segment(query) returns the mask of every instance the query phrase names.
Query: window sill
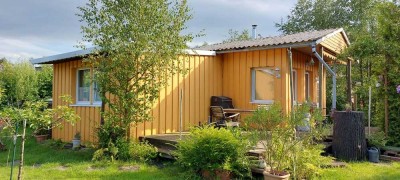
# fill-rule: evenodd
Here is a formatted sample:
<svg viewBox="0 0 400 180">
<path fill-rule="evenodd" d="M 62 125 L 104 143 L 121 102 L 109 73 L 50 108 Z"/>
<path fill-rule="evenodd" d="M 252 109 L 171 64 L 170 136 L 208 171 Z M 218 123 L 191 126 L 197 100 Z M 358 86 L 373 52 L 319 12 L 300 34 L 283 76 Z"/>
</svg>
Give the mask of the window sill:
<svg viewBox="0 0 400 180">
<path fill-rule="evenodd" d="M 101 107 L 101 104 L 70 104 L 72 105 L 68 105 L 71 107 Z"/>
<path fill-rule="evenodd" d="M 274 103 L 274 100 L 254 100 L 249 103 L 254 104 L 265 104 L 269 105 Z"/>
</svg>

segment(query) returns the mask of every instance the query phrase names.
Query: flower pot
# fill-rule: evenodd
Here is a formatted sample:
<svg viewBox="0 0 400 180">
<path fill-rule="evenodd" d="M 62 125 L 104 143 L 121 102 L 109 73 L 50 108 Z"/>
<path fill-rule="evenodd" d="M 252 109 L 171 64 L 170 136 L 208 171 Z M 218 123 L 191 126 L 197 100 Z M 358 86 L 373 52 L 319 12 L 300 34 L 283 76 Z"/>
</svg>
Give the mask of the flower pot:
<svg viewBox="0 0 400 180">
<path fill-rule="evenodd" d="M 202 169 L 201 174 L 203 178 L 204 179 L 208 180 L 217 179 L 224 180 L 228 180 L 232 179 L 232 175 L 230 171 L 222 169 L 216 169 L 218 170 L 214 170 L 214 172 L 211 172 L 207 170 L 203 170 Z"/>
<path fill-rule="evenodd" d="M 290 174 L 288 173 L 283 174 L 285 175 L 278 175 L 270 174 L 270 172 L 265 171 L 263 172 L 264 178 L 264 180 L 289 180 Z"/>
<path fill-rule="evenodd" d="M 72 145 L 73 150 L 75 148 L 81 147 L 80 146 L 80 141 L 82 140 L 78 139 L 73 139 L 72 142 L 73 147 Z"/>
<path fill-rule="evenodd" d="M 39 143 L 41 143 L 46 140 L 48 135 L 34 135 L 35 139 L 36 137 L 36 142 Z"/>
<path fill-rule="evenodd" d="M 230 180 L 231 178 L 231 172 L 227 170 L 222 169 L 219 169 L 215 170 L 215 172 L 217 179 L 224 180 Z"/>
</svg>

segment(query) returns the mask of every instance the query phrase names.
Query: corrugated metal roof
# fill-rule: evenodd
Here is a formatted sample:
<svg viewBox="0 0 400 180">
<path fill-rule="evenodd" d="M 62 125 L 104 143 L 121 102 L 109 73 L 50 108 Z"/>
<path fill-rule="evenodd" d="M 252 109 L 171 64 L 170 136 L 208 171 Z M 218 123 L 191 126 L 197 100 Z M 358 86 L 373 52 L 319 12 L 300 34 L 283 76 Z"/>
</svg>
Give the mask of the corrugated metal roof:
<svg viewBox="0 0 400 180">
<path fill-rule="evenodd" d="M 251 48 L 255 48 L 273 46 L 287 45 L 296 44 L 305 44 L 308 42 L 312 42 L 321 40 L 325 37 L 329 36 L 332 34 L 338 33 L 344 31 L 341 27 L 340 29 L 331 29 L 314 31 L 302 32 L 293 34 L 276 36 L 244 41 L 239 41 L 209 45 L 197 48 L 198 49 L 207 50 L 220 51 L 233 50 L 237 50 Z"/>
<path fill-rule="evenodd" d="M 83 50 L 81 50 L 65 53 L 55 55 L 51 56 L 34 59 L 33 59 L 29 61 L 33 64 L 50 64 L 55 63 L 61 61 L 68 60 L 74 58 L 87 56 L 88 55 L 96 50 L 97 47 L 93 47 Z M 184 52 L 185 53 L 189 55 L 212 56 L 214 56 L 216 55 L 215 51 L 199 50 L 185 49 Z"/>
</svg>

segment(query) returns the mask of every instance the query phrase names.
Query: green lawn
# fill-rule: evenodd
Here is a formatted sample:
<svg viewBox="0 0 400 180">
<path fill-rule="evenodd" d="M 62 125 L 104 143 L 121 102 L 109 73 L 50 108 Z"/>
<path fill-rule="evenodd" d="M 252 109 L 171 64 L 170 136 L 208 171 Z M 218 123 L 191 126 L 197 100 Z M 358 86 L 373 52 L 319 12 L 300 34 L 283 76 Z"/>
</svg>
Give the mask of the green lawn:
<svg viewBox="0 0 400 180">
<path fill-rule="evenodd" d="M 357 179 L 368 180 L 366 179 L 375 180 L 386 180 L 384 179 L 391 180 L 400 179 L 400 163 L 395 163 L 385 162 L 377 163 L 362 162 L 358 163 L 348 163 L 348 166 L 343 168 L 335 168 L 325 169 L 322 175 L 322 179 L 332 179 L 339 180 L 343 179 L 344 180 Z"/>
<path fill-rule="evenodd" d="M 34 137 L 29 137 L 25 146 L 25 153 L 24 179 L 182 179 L 182 176 L 172 163 L 168 162 L 164 163 L 159 163 L 165 167 L 161 168 L 154 165 L 148 165 L 141 163 L 126 163 L 122 162 L 106 163 L 96 163 L 91 161 L 93 150 L 82 150 L 78 151 L 62 149 L 58 149 L 50 146 L 51 142 L 47 142 L 43 144 L 37 144 L 33 138 Z M 12 155 L 12 150 L 10 153 L 8 150 L 0 152 L 0 179 L 10 179 L 10 165 L 6 166 L 8 154 Z M 120 166 L 129 167 L 139 167 L 139 170 L 135 171 L 120 170 Z M 14 169 L 14 180 L 17 176 L 18 166 L 16 165 Z M 17 152 L 19 160 L 19 147 Z M 5 139 L 6 143 L 10 143 L 11 142 Z M 10 149 L 9 144 L 6 148 Z"/>
<path fill-rule="evenodd" d="M 108 163 L 95 163 L 91 161 L 91 156 L 94 151 L 90 149 L 77 151 L 56 148 L 50 146 L 51 142 L 47 142 L 43 144 L 37 144 L 32 137 L 29 137 L 26 146 L 24 173 L 23 175 L 24 179 L 186 179 L 180 169 L 176 168 L 174 164 L 170 162 L 158 163 L 163 167 L 161 168 L 154 165 L 148 165 L 141 163 L 126 163 L 122 162 Z M 377 164 L 364 162 L 362 163 L 348 163 L 348 166 L 343 168 L 335 168 L 325 169 L 322 175 L 319 179 L 382 179 L 400 179 L 400 163 L 379 163 Z M 8 154 L 13 154 L 8 151 L 2 151 L 0 154 L 0 179 L 9 179 L 10 173 L 10 166 L 6 166 Z M 128 171 L 120 170 L 121 166 L 139 167 L 138 171 Z M 14 179 L 16 179 L 18 166 L 14 167 Z M 7 144 L 11 142 L 6 140 Z M 19 149 L 17 152 L 19 158 Z"/>
</svg>

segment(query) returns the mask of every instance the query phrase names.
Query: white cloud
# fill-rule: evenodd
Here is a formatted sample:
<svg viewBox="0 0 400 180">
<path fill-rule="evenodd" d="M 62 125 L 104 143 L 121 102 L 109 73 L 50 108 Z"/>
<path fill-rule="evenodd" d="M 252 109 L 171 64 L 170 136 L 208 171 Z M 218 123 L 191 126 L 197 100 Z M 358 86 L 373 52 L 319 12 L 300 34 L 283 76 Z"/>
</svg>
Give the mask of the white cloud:
<svg viewBox="0 0 400 180">
<path fill-rule="evenodd" d="M 40 47 L 39 45 L 32 43 L 28 40 L 11 39 L 9 38 L 0 37 L 0 58 L 4 57 L 5 58 L 12 61 L 22 60 L 41 57 L 47 55 L 56 54 L 60 52 L 53 51 L 47 48 Z"/>
</svg>

